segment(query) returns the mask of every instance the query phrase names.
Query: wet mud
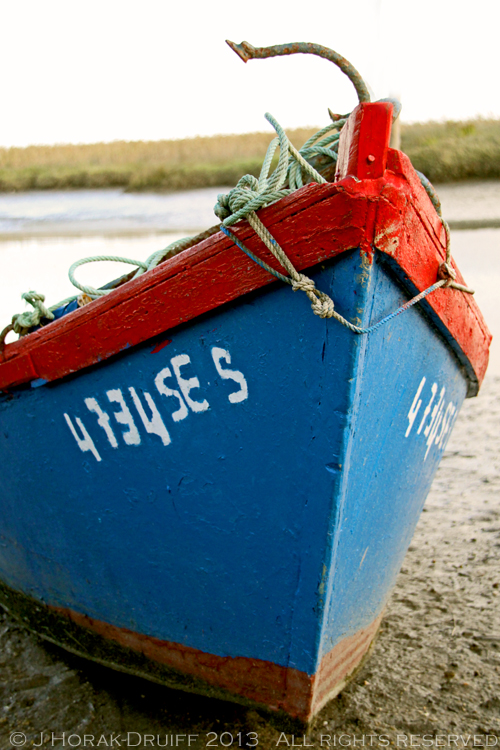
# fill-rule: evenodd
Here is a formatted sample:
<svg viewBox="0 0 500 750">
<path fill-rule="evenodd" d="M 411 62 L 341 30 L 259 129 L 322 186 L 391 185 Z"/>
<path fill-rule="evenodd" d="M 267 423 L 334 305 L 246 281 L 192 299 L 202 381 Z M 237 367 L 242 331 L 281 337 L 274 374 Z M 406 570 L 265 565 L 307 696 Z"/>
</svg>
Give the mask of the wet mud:
<svg viewBox="0 0 500 750">
<path fill-rule="evenodd" d="M 387 609 L 370 658 L 352 682 L 322 710 L 308 730 L 280 722 L 265 714 L 238 706 L 177 692 L 89 663 L 40 640 L 13 622 L 6 613 L 0 614 L 0 748 L 23 747 L 261 747 L 455 747 L 500 746 L 500 377 L 487 379 L 478 398 L 465 403 L 450 440 Z"/>
</svg>

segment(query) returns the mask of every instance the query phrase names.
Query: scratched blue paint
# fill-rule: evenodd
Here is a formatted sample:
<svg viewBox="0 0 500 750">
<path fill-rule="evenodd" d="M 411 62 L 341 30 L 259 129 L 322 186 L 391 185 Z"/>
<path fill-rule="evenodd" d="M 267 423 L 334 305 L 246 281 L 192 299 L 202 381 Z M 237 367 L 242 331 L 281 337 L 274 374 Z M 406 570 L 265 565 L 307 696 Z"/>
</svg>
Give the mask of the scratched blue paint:
<svg viewBox="0 0 500 750">
<path fill-rule="evenodd" d="M 31 381 L 30 386 L 31 384 L 31 388 L 37 388 L 46 385 L 48 381 L 45 379 L 41 378 L 37 378 L 37 379 Z"/>
<path fill-rule="evenodd" d="M 438 335 L 429 336 L 429 324 L 419 309 L 403 315 L 371 337 L 361 339 L 351 400 L 351 421 L 346 434 L 343 454 L 344 472 L 337 491 L 337 521 L 333 529 L 328 567 L 330 571 L 320 653 L 321 657 L 344 637 L 353 634 L 373 621 L 381 611 L 398 573 L 451 430 L 444 437 L 443 444 L 428 446 L 424 431 L 431 422 L 429 413 L 419 436 L 417 432 L 434 382 L 438 384 L 434 406 L 444 385 L 444 404 L 453 403 L 457 406 L 453 421 L 465 397 L 467 385 L 462 369 L 445 343 Z M 388 313 L 397 299 L 393 283 L 377 263 L 369 281 L 374 294 L 370 303 L 370 321 L 375 322 Z M 427 379 L 421 392 L 422 404 L 409 435 L 404 437 L 409 425 L 407 416 L 423 376 Z"/>
<path fill-rule="evenodd" d="M 370 624 L 382 609 L 408 545 L 445 443 L 427 448 L 424 432 L 416 433 L 434 382 L 459 408 L 468 384 L 456 357 L 419 308 L 413 308 L 370 337 L 357 336 L 335 322 L 315 318 L 305 295 L 277 284 L 55 384 L 16 390 L 0 399 L 0 459 L 2 467 L 0 577 L 7 584 L 46 603 L 72 609 L 111 624 L 220 655 L 255 657 L 314 674 L 319 658 L 343 638 Z M 330 293 L 340 314 L 363 325 L 373 324 L 408 298 L 380 260 L 366 267 L 355 250 L 312 274 L 319 288 Z M 193 400 L 210 406 L 176 422 L 171 418 L 180 401 L 157 392 L 154 377 L 182 353 L 191 359 L 182 369 L 184 379 L 198 377 L 200 386 L 188 392 Z M 150 417 L 143 392 L 151 394 L 172 442 L 165 446 L 159 435 L 146 432 L 128 388 L 133 387 Z M 109 401 L 105 392 L 120 388 L 140 435 L 140 445 L 125 444 L 126 426 L 116 421 L 117 403 Z M 236 381 L 219 376 L 212 354 L 214 346 L 229 352 L 231 363 L 222 367 L 243 373 L 249 397 L 233 404 L 228 397 L 241 389 Z M 82 421 L 101 459 L 80 450 L 63 416 Z M 93 397 L 109 416 L 118 447 L 113 446 L 84 402 Z M 408 414 L 423 376 L 422 403 L 408 438 Z"/>
</svg>

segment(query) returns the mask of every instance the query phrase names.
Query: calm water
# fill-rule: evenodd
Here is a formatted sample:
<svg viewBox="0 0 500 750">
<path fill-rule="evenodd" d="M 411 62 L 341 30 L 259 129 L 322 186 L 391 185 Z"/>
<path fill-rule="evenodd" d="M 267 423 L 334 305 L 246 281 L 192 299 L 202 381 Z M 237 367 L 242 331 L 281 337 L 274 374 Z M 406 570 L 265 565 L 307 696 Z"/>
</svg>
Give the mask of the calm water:
<svg viewBox="0 0 500 750">
<path fill-rule="evenodd" d="M 201 231 L 217 222 L 213 210 L 219 192 L 223 192 L 227 188 L 211 188 L 168 194 L 140 193 L 126 193 L 120 190 L 44 191 L 4 195 L 0 196 L 0 237 L 13 237 L 90 233 L 97 234 L 118 234 L 164 232 L 177 232 L 188 233 L 194 229 Z"/>
<path fill-rule="evenodd" d="M 476 181 L 478 182 L 457 183 L 435 186 L 442 203 L 443 215 L 449 222 L 471 220 L 500 219 L 500 181 Z"/>
<path fill-rule="evenodd" d="M 72 262 L 80 258 L 93 255 L 117 255 L 142 260 L 155 251 L 186 235 L 193 234 L 216 223 L 213 207 L 223 187 L 163 195 L 123 193 L 117 190 L 60 192 L 37 192 L 0 196 L 0 329 L 9 322 L 13 313 L 23 311 L 24 304 L 20 297 L 21 293 L 33 289 L 45 294 L 47 303 L 51 305 L 75 292 L 67 277 L 67 271 Z M 500 229 L 452 231 L 452 252 L 468 284 L 476 289 L 476 299 L 494 336 L 500 341 Z M 450 220 L 500 218 L 500 181 L 440 186 L 438 190 L 443 206 L 443 215 Z M 81 282 L 98 286 L 130 270 L 130 266 L 107 263 L 95 263 L 80 268 L 76 273 Z M 500 347 L 495 341 L 492 348 L 490 371 L 500 374 Z"/>
</svg>

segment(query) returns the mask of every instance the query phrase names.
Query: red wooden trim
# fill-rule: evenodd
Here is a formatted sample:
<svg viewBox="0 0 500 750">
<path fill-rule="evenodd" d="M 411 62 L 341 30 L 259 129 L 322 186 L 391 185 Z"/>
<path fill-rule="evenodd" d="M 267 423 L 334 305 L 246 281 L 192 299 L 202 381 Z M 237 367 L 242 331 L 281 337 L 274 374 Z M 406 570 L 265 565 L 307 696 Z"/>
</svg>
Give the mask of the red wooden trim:
<svg viewBox="0 0 500 750">
<path fill-rule="evenodd" d="M 6 360 L 0 363 L 0 388 L 4 388 L 10 386 L 31 381 L 37 378 L 38 374 L 34 367 L 31 359 L 29 353 L 21 353 L 17 356 Z M 6 349 L 6 356 L 9 352 L 13 345 L 9 345 Z"/>
<path fill-rule="evenodd" d="M 218 233 L 93 303 L 6 347 L 0 367 L 0 390 L 39 378 L 52 381 L 104 360 L 113 355 L 274 281 L 272 277 L 244 254 L 222 233 Z M 336 184 L 309 185 L 275 204 L 260 211 L 259 215 L 298 269 L 303 270 L 357 246 L 370 255 L 375 247 L 395 259 L 420 292 L 435 282 L 439 265 L 445 258 L 444 231 L 432 205 L 406 156 L 388 150 L 388 167 L 383 178 L 362 180 L 348 177 Z M 441 289 L 426 298 L 470 362 L 480 384 L 486 369 L 491 337 L 473 297 L 454 290 Z M 278 265 L 245 221 L 232 229 L 251 249 L 273 266 Z"/>
<path fill-rule="evenodd" d="M 29 353 L 37 377 L 51 381 L 106 359 L 116 353 L 192 319 L 244 294 L 274 282 L 274 278 L 251 260 L 220 232 L 113 292 L 5 348 L 5 362 L 0 363 L 0 389 L 33 380 L 33 368 L 16 371 L 16 379 L 12 380 L 12 360 L 20 355 Z M 363 196 L 353 198 L 336 190 L 334 185 L 305 187 L 296 201 L 286 200 L 286 206 L 277 204 L 261 211 L 260 215 L 278 241 L 284 245 L 297 268 L 303 269 L 351 248 L 358 247 L 362 243 L 367 206 Z M 246 223 L 234 228 L 234 232 L 254 251 L 277 268 L 277 263 Z M 347 212 L 351 218 L 348 224 L 342 219 Z"/>
<path fill-rule="evenodd" d="M 378 102 L 374 103 L 362 103 L 353 110 L 341 133 L 338 158 L 336 179 L 340 180 L 349 175 L 362 179 L 375 179 L 383 176 L 386 168 L 387 156 L 392 122 L 393 106 L 391 102 Z"/>
<path fill-rule="evenodd" d="M 437 279 L 437 266 L 446 259 L 446 237 L 442 224 L 427 194 L 406 155 L 400 152 L 389 150 L 389 161 L 404 177 L 406 186 L 404 198 L 388 186 L 381 193 L 387 200 L 379 204 L 374 244 L 378 249 L 394 258 L 411 281 L 421 290 L 429 287 Z M 427 300 L 470 361 L 480 386 L 486 372 L 492 337 L 473 295 L 444 288 L 433 293 Z M 464 284 L 464 279 L 452 257 L 452 265 L 457 273 L 457 282 Z M 395 222 L 399 223 L 400 229 L 396 243 L 394 228 Z"/>
</svg>

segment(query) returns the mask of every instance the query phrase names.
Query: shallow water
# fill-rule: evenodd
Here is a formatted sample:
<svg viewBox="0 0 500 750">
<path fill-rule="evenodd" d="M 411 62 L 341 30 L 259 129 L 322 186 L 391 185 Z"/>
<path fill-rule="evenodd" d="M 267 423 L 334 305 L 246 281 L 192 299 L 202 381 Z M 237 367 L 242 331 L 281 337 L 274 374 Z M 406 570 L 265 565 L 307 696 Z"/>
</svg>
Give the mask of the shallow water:
<svg viewBox="0 0 500 750">
<path fill-rule="evenodd" d="M 144 261 L 152 253 L 183 237 L 196 234 L 217 222 L 213 209 L 222 187 L 169 194 L 131 194 L 118 190 L 38 191 L 0 196 L 0 330 L 9 322 L 13 314 L 26 309 L 21 294 L 32 289 L 44 294 L 48 307 L 77 292 L 68 279 L 68 269 L 74 261 L 91 256 L 119 256 Z M 97 287 L 131 270 L 131 266 L 107 262 L 99 262 L 81 267 L 76 274 L 78 280 L 85 284 Z M 7 341 L 16 340 L 11 333 Z"/>
<path fill-rule="evenodd" d="M 24 193 L 4 194 L 0 196 L 0 237 L 21 237 L 27 235 L 59 236 L 85 234 L 122 234 L 135 233 L 200 231 L 218 222 L 212 210 L 218 194 L 227 188 L 207 188 L 167 194 L 151 193 L 126 193 L 119 189 L 64 191 L 35 191 Z"/>
<path fill-rule="evenodd" d="M 437 185 L 436 189 L 442 204 L 443 217 L 449 222 L 472 220 L 474 221 L 495 219 L 500 221 L 500 181 L 473 181 L 462 183 L 453 183 Z"/>
<path fill-rule="evenodd" d="M 217 222 L 213 210 L 219 192 L 226 192 L 231 188 L 218 187 L 165 194 L 151 193 L 127 193 L 117 189 L 65 191 L 34 191 L 26 193 L 1 194 L 0 199 L 0 239 L 21 237 L 27 235 L 59 236 L 85 234 L 118 234 L 164 232 L 187 232 L 205 229 Z M 437 185 L 436 189 L 442 203 L 443 214 L 448 221 L 492 219 L 500 220 L 500 180 Z"/>
<path fill-rule="evenodd" d="M 85 257 L 106 255 L 119 256 L 143 261 L 154 252 L 185 236 L 185 232 L 116 237 L 102 236 L 51 237 L 25 237 L 21 239 L 0 241 L 0 330 L 9 322 L 14 313 L 24 312 L 25 304 L 21 298 L 22 293 L 31 290 L 44 293 L 48 307 L 78 292 L 68 279 L 68 269 L 72 263 Z M 76 278 L 84 284 L 98 287 L 131 270 L 133 266 L 108 262 L 97 262 L 80 267 L 76 273 Z M 14 334 L 10 334 L 7 341 L 16 340 Z"/>
<path fill-rule="evenodd" d="M 475 291 L 475 297 L 491 333 L 493 334 L 493 340 L 490 351 L 490 358 L 489 371 L 490 375 L 500 375 L 500 229 L 480 229 L 474 230 L 451 231 L 451 244 L 452 254 L 466 281 Z"/>
</svg>

